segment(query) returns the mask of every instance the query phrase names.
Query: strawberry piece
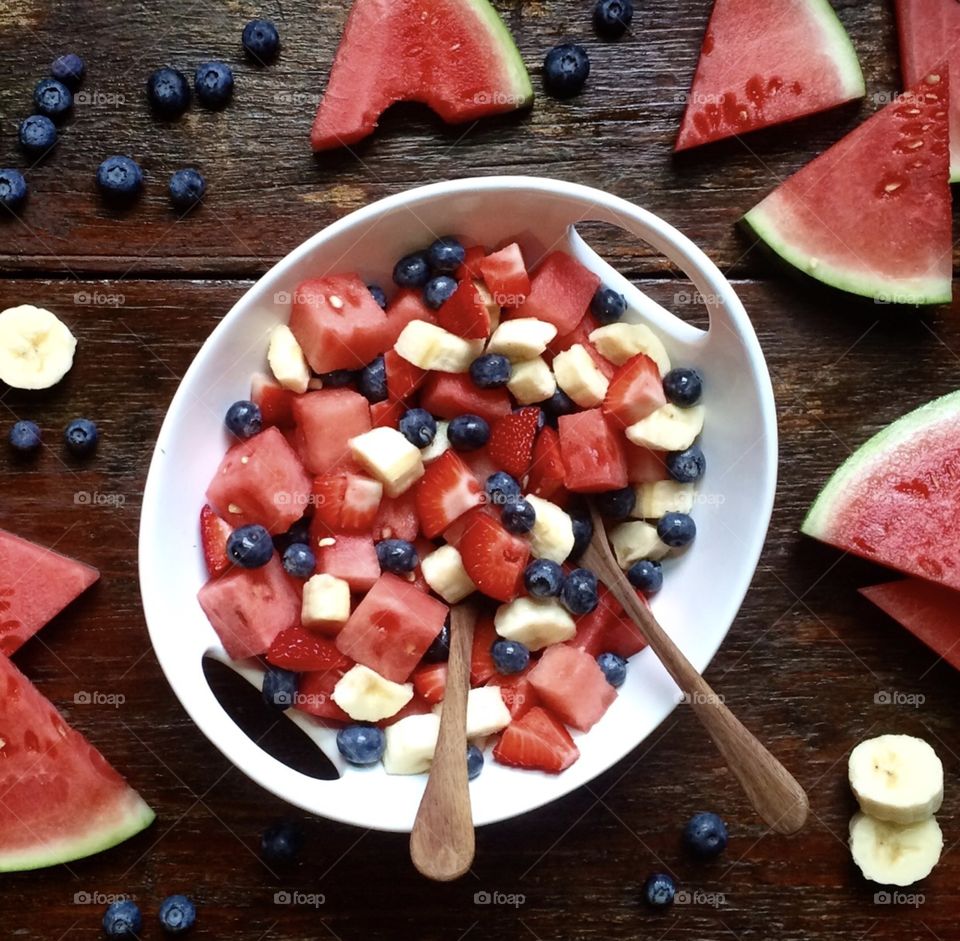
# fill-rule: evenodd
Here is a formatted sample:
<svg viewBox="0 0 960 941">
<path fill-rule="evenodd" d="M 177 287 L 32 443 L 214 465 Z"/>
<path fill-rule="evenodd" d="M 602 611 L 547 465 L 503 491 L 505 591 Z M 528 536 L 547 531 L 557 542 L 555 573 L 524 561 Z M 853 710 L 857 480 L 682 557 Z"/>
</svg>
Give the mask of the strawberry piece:
<svg viewBox="0 0 960 941">
<path fill-rule="evenodd" d="M 493 617 L 483 615 L 478 618 L 475 628 L 471 652 L 470 679 L 471 686 L 475 687 L 483 685 L 498 673 L 492 657 L 492 646 L 499 638 L 494 625 Z"/>
<path fill-rule="evenodd" d="M 563 725 L 542 707 L 536 706 L 507 726 L 493 752 L 493 759 L 508 766 L 554 773 L 559 773 L 574 763 L 579 758 L 579 751 L 568 731 Z"/>
<path fill-rule="evenodd" d="M 501 468 L 519 481 L 528 472 L 533 454 L 534 446 L 542 417 L 541 410 L 533 405 L 504 416 L 493 425 L 487 447 L 487 451 L 493 461 Z"/>
<path fill-rule="evenodd" d="M 406 717 L 413 715 L 419 715 L 432 712 L 432 704 L 421 698 L 415 695 L 405 706 L 392 716 L 374 723 L 381 728 L 386 728 Z"/>
<path fill-rule="evenodd" d="M 414 542 L 419 532 L 419 524 L 413 487 L 394 499 L 384 495 L 372 525 L 374 541 L 393 538 Z"/>
<path fill-rule="evenodd" d="M 396 428 L 406 409 L 405 405 L 401 402 L 388 399 L 374 404 L 370 408 L 371 423 L 372 427 L 389 427 Z"/>
<path fill-rule="evenodd" d="M 478 505 L 483 499 L 483 488 L 457 453 L 452 450 L 448 450 L 428 466 L 424 475 L 415 486 L 415 499 L 422 532 L 428 539 L 437 536 L 453 522 L 473 507 Z"/>
<path fill-rule="evenodd" d="M 345 475 L 323 475 L 314 478 L 310 499 L 315 509 L 313 520 L 311 526 L 311 535 L 316 538 L 338 531 L 340 526 L 341 510 L 346 492 L 347 480 Z"/>
<path fill-rule="evenodd" d="M 484 339 L 490 335 L 492 326 L 491 313 L 488 306 L 489 294 L 477 283 L 471 279 L 462 280 L 457 289 L 440 308 L 437 314 L 438 323 L 449 332 L 466 339 Z"/>
<path fill-rule="evenodd" d="M 483 503 L 478 507 L 459 518 L 443 531 L 442 537 L 445 542 L 458 548 L 465 531 L 474 513 L 485 513 L 495 518 L 499 518 L 498 513 L 493 509 L 489 503 Z"/>
<path fill-rule="evenodd" d="M 205 504 L 202 508 L 200 516 L 200 531 L 202 548 L 207 570 L 211 578 L 215 578 L 223 574 L 231 565 L 231 561 L 226 552 L 227 541 L 233 529 L 229 524 L 217 515 L 209 505 Z"/>
<path fill-rule="evenodd" d="M 388 396 L 390 400 L 408 402 L 419 388 L 427 375 L 427 371 L 420 368 L 409 362 L 399 355 L 393 348 L 385 352 L 384 359 L 386 373 Z"/>
<path fill-rule="evenodd" d="M 383 491 L 382 484 L 367 477 L 349 473 L 344 475 L 346 484 L 340 515 L 340 527 L 343 531 L 352 532 L 368 531 L 372 526 L 378 512 Z"/>
<path fill-rule="evenodd" d="M 524 671 L 511 675 L 504 675 L 496 674 L 488 681 L 487 685 L 495 685 L 500 687 L 502 697 L 513 719 L 518 719 L 531 710 L 534 706 L 540 703 L 534 688 L 530 685 L 528 675 L 533 666 L 528 666 Z"/>
<path fill-rule="evenodd" d="M 417 668 L 412 675 L 413 686 L 416 694 L 428 703 L 433 704 L 441 702 L 444 696 L 448 669 L 446 662 L 435 664 L 425 664 Z"/>
<path fill-rule="evenodd" d="M 658 366 L 649 356 L 641 353 L 632 357 L 619 367 L 610 382 L 602 407 L 604 414 L 613 421 L 615 426 L 624 428 L 641 420 L 667 403 Z"/>
<path fill-rule="evenodd" d="M 527 542 L 511 534 L 493 517 L 483 512 L 474 512 L 471 519 L 460 540 L 459 548 L 465 569 L 479 589 L 491 598 L 505 602 L 513 600 L 521 592 L 523 572 L 529 558 L 530 548 Z"/>
<path fill-rule="evenodd" d="M 521 249 L 517 243 L 512 243 L 480 260 L 478 266 L 484 281 L 498 305 L 513 308 L 523 303 L 530 291 L 531 284 L 522 255 Z"/>
<path fill-rule="evenodd" d="M 590 333 L 599 328 L 600 324 L 589 311 L 574 330 L 562 336 L 555 337 L 548 346 L 546 358 L 548 362 L 552 363 L 554 355 L 567 350 L 575 344 L 581 345 L 585 348 L 597 367 L 609 381 L 616 372 L 617 367 L 600 353 L 589 339 Z"/>
<path fill-rule="evenodd" d="M 393 348 L 400 334 L 408 323 L 414 320 L 421 320 L 436 324 L 436 315 L 423 301 L 421 289 L 400 289 L 388 304 L 385 321 L 379 326 L 374 328 L 377 334 L 377 345 L 379 350 L 386 351 Z"/>
<path fill-rule="evenodd" d="M 612 610 L 608 618 L 603 641 L 603 652 L 611 652 L 628 659 L 638 653 L 647 646 L 647 642 L 639 628 L 627 614 L 619 603 L 611 595 Z M 643 603 L 647 604 L 645 596 L 638 590 L 637 595 Z"/>
<path fill-rule="evenodd" d="M 462 281 L 468 278 L 478 278 L 482 277 L 479 266 L 479 262 L 486 256 L 486 249 L 482 246 L 471 246 L 466 248 L 464 261 L 457 270 L 455 276 L 458 281 Z"/>
<path fill-rule="evenodd" d="M 462 452 L 460 456 L 473 474 L 481 483 L 485 482 L 490 475 L 501 469 L 500 465 L 491 457 L 486 446 L 473 451 Z"/>
<path fill-rule="evenodd" d="M 566 505 L 567 497 L 564 486 L 565 470 L 562 458 L 559 435 L 553 428 L 546 426 L 538 434 L 534 448 L 528 476 L 527 491 L 532 494 L 562 505 Z"/>
<path fill-rule="evenodd" d="M 278 633 L 266 654 L 267 661 L 275 666 L 298 672 L 339 670 L 344 671 L 352 665 L 350 659 L 340 652 L 331 640 L 322 637 L 300 626 L 296 626 Z"/>
<path fill-rule="evenodd" d="M 614 597 L 603 584 L 598 584 L 599 601 L 595 609 L 577 619 L 575 636 L 567 643 L 571 646 L 581 649 L 595 657 L 609 649 L 605 646 L 608 631 L 612 618 L 616 616 L 618 609 L 622 614 L 622 609 Z"/>
<path fill-rule="evenodd" d="M 335 686 L 347 669 L 341 668 L 332 668 L 324 670 L 310 671 L 300 675 L 295 707 L 311 715 L 321 718 L 344 722 L 352 721 L 348 715 L 332 700 L 332 694 Z M 348 660 L 348 665 L 352 662 Z"/>
<path fill-rule="evenodd" d="M 450 420 L 462 414 L 476 414 L 492 424 L 499 418 L 511 413 L 512 405 L 510 395 L 506 388 L 478 389 L 467 374 L 431 372 L 421 386 L 420 405 L 436 417 Z"/>
<path fill-rule="evenodd" d="M 627 465 L 628 479 L 631 483 L 655 482 L 671 479 L 665 464 L 666 451 L 656 451 L 625 441 L 624 446 Z"/>
</svg>

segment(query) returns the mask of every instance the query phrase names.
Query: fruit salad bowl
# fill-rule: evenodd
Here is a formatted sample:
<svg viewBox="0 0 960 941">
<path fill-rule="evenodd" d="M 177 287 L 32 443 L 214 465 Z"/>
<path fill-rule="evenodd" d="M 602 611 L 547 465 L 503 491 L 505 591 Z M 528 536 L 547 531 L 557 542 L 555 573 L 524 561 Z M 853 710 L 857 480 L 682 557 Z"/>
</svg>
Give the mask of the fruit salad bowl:
<svg viewBox="0 0 960 941">
<path fill-rule="evenodd" d="M 755 571 L 771 516 L 776 482 L 777 430 L 772 388 L 759 343 L 741 302 L 723 275 L 693 243 L 655 215 L 613 195 L 579 185 L 542 178 L 492 177 L 431 184 L 392 196 L 345 216 L 303 243 L 264 275 L 235 305 L 209 337 L 182 380 L 160 432 L 145 488 L 140 535 L 140 580 L 145 613 L 154 649 L 174 692 L 199 728 L 244 773 L 280 798 L 318 815 L 370 829 L 410 831 L 427 775 L 388 775 L 381 766 L 358 768 L 345 764 L 335 744 L 336 729 L 295 709 L 286 713 L 329 758 L 341 776 L 322 781 L 290 768 L 264 751 L 235 724 L 207 684 L 203 658 L 220 659 L 258 686 L 264 671 L 258 660 L 231 662 L 196 598 L 206 579 L 197 523 L 204 492 L 227 447 L 222 415 L 230 403 L 249 396 L 251 375 L 264 369 L 268 334 L 289 316 L 291 297 L 303 279 L 354 270 L 368 282 L 387 283 L 396 258 L 448 232 L 491 247 L 514 238 L 530 260 L 563 248 L 628 300 L 627 319 L 646 323 L 660 336 L 672 360 L 697 369 L 705 379 L 707 419 L 701 443 L 709 461 L 697 500 L 698 537 L 688 551 L 665 563 L 666 583 L 651 603 L 656 616 L 697 669 L 704 671 L 736 616 Z M 482 826 L 538 808 L 586 783 L 638 747 L 678 704 L 682 695 L 649 648 L 632 658 L 626 681 L 606 715 L 586 734 L 574 734 L 582 757 L 560 775 L 515 770 L 490 761 L 470 789 L 475 823 Z M 684 294 L 702 299 L 709 316 L 709 330 L 700 330 L 659 305 L 605 262 L 577 233 L 578 224 L 607 223 L 622 230 L 624 240 L 644 241 L 686 274 L 691 286 Z"/>
</svg>

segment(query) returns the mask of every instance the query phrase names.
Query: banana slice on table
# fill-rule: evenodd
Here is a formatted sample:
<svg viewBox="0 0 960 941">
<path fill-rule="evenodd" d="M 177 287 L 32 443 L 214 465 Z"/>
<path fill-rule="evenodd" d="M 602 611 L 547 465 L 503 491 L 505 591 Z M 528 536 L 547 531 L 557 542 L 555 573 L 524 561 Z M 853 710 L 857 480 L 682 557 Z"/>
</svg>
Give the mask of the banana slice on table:
<svg viewBox="0 0 960 941">
<path fill-rule="evenodd" d="M 15 388 L 33 390 L 49 388 L 59 382 L 72 367 L 76 345 L 76 339 L 66 325 L 48 310 L 30 305 L 22 305 L 0 312 L 0 380 Z"/>
<path fill-rule="evenodd" d="M 851 819 L 849 827 L 851 852 L 854 860 L 866 879 L 888 885 L 907 886 L 924 878 L 930 873 L 939 860 L 943 844 L 942 832 L 935 818 L 929 817 L 918 822 L 902 825 L 876 819 L 864 813 L 858 813 Z"/>
<path fill-rule="evenodd" d="M 862 811 L 877 819 L 898 824 L 908 824 L 923 820 L 939 811 L 943 798 L 943 769 L 941 761 L 928 743 L 912 736 L 888 734 L 863 741 L 854 748 L 849 757 L 848 770 L 850 785 Z"/>
</svg>

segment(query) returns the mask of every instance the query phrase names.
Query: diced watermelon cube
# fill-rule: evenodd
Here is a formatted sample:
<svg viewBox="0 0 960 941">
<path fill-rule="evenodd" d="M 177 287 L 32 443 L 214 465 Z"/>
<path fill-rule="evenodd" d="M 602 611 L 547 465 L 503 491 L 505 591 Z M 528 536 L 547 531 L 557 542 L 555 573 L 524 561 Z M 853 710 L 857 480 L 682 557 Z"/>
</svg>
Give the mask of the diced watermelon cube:
<svg viewBox="0 0 960 941">
<path fill-rule="evenodd" d="M 420 396 L 420 406 L 438 418 L 451 419 L 463 414 L 476 414 L 491 424 L 511 412 L 513 406 L 507 388 L 478 389 L 467 374 L 431 372 L 423 383 Z"/>
<path fill-rule="evenodd" d="M 585 651 L 571 646 L 561 644 L 548 647 L 529 674 L 529 681 L 544 704 L 566 724 L 586 732 L 600 719 L 617 696 L 616 690 L 607 681 L 595 658 Z"/>
<path fill-rule="evenodd" d="M 600 408 L 596 408 L 559 417 L 558 424 L 562 458 L 566 473 L 565 483 L 568 490 L 582 492 L 601 492 L 625 487 L 628 482 L 623 435 L 613 431 Z"/>
<path fill-rule="evenodd" d="M 473 451 L 461 452 L 462 459 L 476 479 L 482 483 L 493 473 L 502 469 L 493 458 L 486 446 Z"/>
<path fill-rule="evenodd" d="M 371 423 L 373 427 L 386 427 L 397 428 L 399 422 L 407 408 L 405 404 L 398 401 L 387 399 L 370 406 Z"/>
<path fill-rule="evenodd" d="M 372 429 L 369 401 L 362 395 L 349 389 L 336 388 L 310 392 L 297 398 L 292 407 L 298 432 L 298 443 L 302 461 L 309 472 L 322 475 L 342 465 L 350 458 L 348 443 L 349 439 Z"/>
<path fill-rule="evenodd" d="M 347 581 L 352 591 L 357 592 L 366 591 L 372 587 L 380 575 L 380 567 L 372 538 L 366 534 L 352 534 L 340 533 L 331 537 L 325 533 L 315 538 L 312 530 L 311 540 L 316 549 L 318 572 L 325 573 Z M 333 538 L 333 543 L 329 545 L 319 545 L 324 538 Z"/>
<path fill-rule="evenodd" d="M 419 520 L 417 514 L 415 500 L 415 488 L 410 488 L 398 497 L 384 496 L 372 525 L 373 541 L 393 538 L 414 541 L 419 533 Z"/>
<path fill-rule="evenodd" d="M 494 297 L 495 302 L 502 307 L 516 308 L 523 303 L 530 292 L 531 284 L 520 248 L 517 243 L 512 243 L 480 260 L 478 265 L 482 278 Z"/>
<path fill-rule="evenodd" d="M 264 426 L 274 425 L 284 428 L 292 427 L 294 423 L 292 405 L 298 394 L 282 387 L 274 380 L 262 373 L 256 373 L 251 380 L 251 399 L 260 409 Z"/>
<path fill-rule="evenodd" d="M 531 277 L 531 287 L 525 302 L 511 312 L 510 317 L 530 317 L 551 323 L 557 327 L 558 335 L 563 336 L 574 330 L 583 318 L 600 283 L 599 277 L 563 251 L 555 251 L 547 256 L 538 266 Z"/>
<path fill-rule="evenodd" d="M 667 403 L 658 366 L 649 356 L 641 353 L 634 356 L 618 367 L 610 383 L 601 408 L 616 429 L 623 429 L 647 417 Z"/>
<path fill-rule="evenodd" d="M 517 674 L 507 675 L 496 674 L 488 681 L 487 685 L 496 685 L 500 687 L 502 697 L 513 719 L 518 719 L 527 713 L 530 709 L 539 704 L 539 699 L 529 680 L 529 673 L 532 667 L 528 667 L 523 671 Z"/>
<path fill-rule="evenodd" d="M 392 348 L 384 352 L 384 359 L 389 399 L 395 401 L 410 402 L 423 383 L 428 372 L 416 366 L 403 358 Z"/>
<path fill-rule="evenodd" d="M 424 304 L 421 290 L 411 289 L 402 289 L 391 299 L 387 309 L 385 321 L 378 332 L 377 344 L 382 352 L 392 348 L 406 325 L 413 320 L 420 320 L 431 323 L 436 323 L 436 313 Z"/>
<path fill-rule="evenodd" d="M 302 711 L 319 718 L 343 722 L 351 722 L 350 717 L 333 701 L 332 694 L 337 683 L 349 667 L 345 668 L 339 667 L 302 673 L 299 679 L 296 707 Z"/>
<path fill-rule="evenodd" d="M 568 731 L 557 719 L 541 706 L 534 706 L 524 715 L 514 720 L 507 726 L 493 752 L 494 760 L 509 766 L 558 774 L 574 763 L 579 757 L 579 751 Z"/>
<path fill-rule="evenodd" d="M 641 483 L 668 480 L 670 476 L 666 468 L 665 460 L 666 452 L 660 451 L 654 451 L 625 440 L 624 445 L 627 467 L 628 480 L 632 483 Z"/>
</svg>

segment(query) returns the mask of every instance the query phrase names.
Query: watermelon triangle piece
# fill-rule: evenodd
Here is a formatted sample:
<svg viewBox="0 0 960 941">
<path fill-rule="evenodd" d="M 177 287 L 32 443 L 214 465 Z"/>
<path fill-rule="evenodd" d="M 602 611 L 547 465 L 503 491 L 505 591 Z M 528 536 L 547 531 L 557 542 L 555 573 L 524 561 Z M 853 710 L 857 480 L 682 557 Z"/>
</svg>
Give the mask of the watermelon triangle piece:
<svg viewBox="0 0 960 941">
<path fill-rule="evenodd" d="M 817 113 L 865 96 L 864 77 L 851 41 L 827 0 L 795 0 L 789 3 L 771 3 L 767 0 L 716 0 L 702 45 L 700 56 L 675 149 L 680 151 Z"/>
<path fill-rule="evenodd" d="M 927 646 L 956 669 L 960 670 L 960 594 L 949 588 L 921 579 L 912 578 L 859 589 L 861 594 L 904 627 Z"/>
<path fill-rule="evenodd" d="M 960 590 L 960 390 L 933 401 L 895 421 L 860 447 L 834 474 L 814 502 L 801 528 L 805 534 L 886 566 Z"/>
<path fill-rule="evenodd" d="M 528 73 L 510 32 L 487 0 L 354 0 L 311 133 L 311 145 L 316 152 L 352 144 L 374 132 L 380 115 L 391 105 L 404 100 L 425 103 L 447 122 L 458 123 L 526 107 L 533 101 L 533 91 Z"/>
<path fill-rule="evenodd" d="M 908 86 L 914 85 L 944 62 L 948 62 L 950 84 L 953 89 L 960 89 L 960 4 L 955 0 L 895 0 L 900 46 L 900 58 L 904 84 Z M 951 95 L 949 114 L 950 154 L 950 182 L 960 182 L 960 93 Z"/>
<path fill-rule="evenodd" d="M 0 653 L 11 655 L 50 620 L 99 578 L 99 573 L 96 569 L 0 529 Z"/>
<path fill-rule="evenodd" d="M 107 849 L 143 830 L 154 820 L 154 812 L 81 734 L 69 726 L 57 710 L 4 655 L 0 655 L 0 872 L 35 869 L 72 861 Z"/>
<path fill-rule="evenodd" d="M 948 169 L 948 119 L 949 78 L 945 68 L 929 75 L 790 178 L 744 216 L 744 225 L 786 262 L 825 284 L 884 303 L 917 305 L 947 303 L 952 297 L 952 216 Z"/>
</svg>

